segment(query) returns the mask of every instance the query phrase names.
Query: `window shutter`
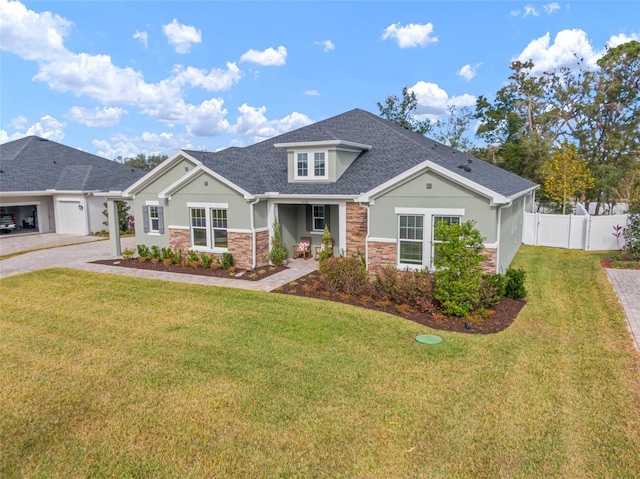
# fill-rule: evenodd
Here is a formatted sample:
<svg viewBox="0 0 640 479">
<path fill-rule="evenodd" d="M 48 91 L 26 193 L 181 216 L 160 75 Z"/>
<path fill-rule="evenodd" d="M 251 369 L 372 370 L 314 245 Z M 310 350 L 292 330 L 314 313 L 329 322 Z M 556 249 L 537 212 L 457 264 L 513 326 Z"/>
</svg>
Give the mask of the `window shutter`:
<svg viewBox="0 0 640 479">
<path fill-rule="evenodd" d="M 325 205 L 324 208 L 324 213 L 325 217 L 324 221 L 326 226 L 331 230 L 330 221 L 330 219 L 331 205 Z"/>
<path fill-rule="evenodd" d="M 306 231 L 313 231 L 313 218 L 312 205 L 308 204 L 306 206 Z"/>
<path fill-rule="evenodd" d="M 159 205 L 158 210 L 158 231 L 160 234 L 164 234 L 164 218 L 163 207 Z"/>
<path fill-rule="evenodd" d="M 142 209 L 143 215 L 143 229 L 144 233 L 148 233 L 149 231 L 149 217 L 148 206 L 144 205 Z"/>
</svg>

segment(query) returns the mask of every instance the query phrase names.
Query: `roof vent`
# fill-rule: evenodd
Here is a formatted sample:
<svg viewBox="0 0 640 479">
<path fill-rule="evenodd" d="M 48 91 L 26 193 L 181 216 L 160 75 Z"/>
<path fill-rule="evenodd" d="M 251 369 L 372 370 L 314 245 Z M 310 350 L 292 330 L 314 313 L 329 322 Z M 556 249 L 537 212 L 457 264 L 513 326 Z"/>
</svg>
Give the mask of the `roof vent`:
<svg viewBox="0 0 640 479">
<path fill-rule="evenodd" d="M 471 164 L 473 160 L 470 158 L 468 158 L 467 161 L 467 163 Z"/>
<path fill-rule="evenodd" d="M 437 147 L 437 143 L 435 143 L 432 145 L 432 149 L 436 149 Z"/>
<path fill-rule="evenodd" d="M 52 161 L 54 162 L 52 163 L 57 164 L 57 161 L 55 160 Z"/>
<path fill-rule="evenodd" d="M 466 172 L 471 172 L 471 168 L 469 166 L 462 164 L 464 165 L 458 165 L 458 167 Z"/>
</svg>

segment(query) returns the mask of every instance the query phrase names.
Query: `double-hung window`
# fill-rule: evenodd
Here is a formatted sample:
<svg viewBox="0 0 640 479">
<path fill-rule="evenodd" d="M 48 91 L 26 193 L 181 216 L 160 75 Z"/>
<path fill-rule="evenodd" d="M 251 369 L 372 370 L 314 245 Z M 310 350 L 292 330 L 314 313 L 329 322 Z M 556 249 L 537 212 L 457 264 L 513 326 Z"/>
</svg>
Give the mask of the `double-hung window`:
<svg viewBox="0 0 640 479">
<path fill-rule="evenodd" d="M 190 215 L 191 243 L 194 249 L 207 250 L 226 250 L 228 247 L 227 230 L 227 209 L 225 204 L 223 209 L 217 205 L 208 205 L 196 204 L 189 207 Z"/>
<path fill-rule="evenodd" d="M 296 152 L 295 157 L 295 179 L 327 179 L 327 153 L 324 151 L 316 152 L 309 151 L 307 152 Z"/>
<path fill-rule="evenodd" d="M 149 232 L 155 232 L 155 233 L 159 232 L 159 206 L 149 206 L 148 210 L 149 224 Z"/>
<path fill-rule="evenodd" d="M 325 224 L 325 206 L 321 205 L 313 205 L 312 208 L 313 218 L 312 220 L 313 230 L 320 231 L 324 230 Z"/>
<path fill-rule="evenodd" d="M 417 265 L 422 266 L 423 262 L 424 226 L 424 215 L 399 215 L 399 263 L 407 265 Z"/>
</svg>

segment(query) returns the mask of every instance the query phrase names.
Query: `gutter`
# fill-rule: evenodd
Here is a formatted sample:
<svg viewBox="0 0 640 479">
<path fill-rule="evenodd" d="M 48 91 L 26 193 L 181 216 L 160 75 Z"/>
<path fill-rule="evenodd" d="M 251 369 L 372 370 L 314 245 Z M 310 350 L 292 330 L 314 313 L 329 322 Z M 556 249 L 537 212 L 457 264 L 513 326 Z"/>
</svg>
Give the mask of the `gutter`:
<svg viewBox="0 0 640 479">
<path fill-rule="evenodd" d="M 370 236 L 370 205 L 368 204 L 364 204 L 360 202 L 357 202 L 359 206 L 366 209 L 367 211 L 367 233 L 365 237 L 365 260 L 367 268 L 367 272 L 369 269 L 369 262 L 368 247 L 368 243 Z"/>
</svg>

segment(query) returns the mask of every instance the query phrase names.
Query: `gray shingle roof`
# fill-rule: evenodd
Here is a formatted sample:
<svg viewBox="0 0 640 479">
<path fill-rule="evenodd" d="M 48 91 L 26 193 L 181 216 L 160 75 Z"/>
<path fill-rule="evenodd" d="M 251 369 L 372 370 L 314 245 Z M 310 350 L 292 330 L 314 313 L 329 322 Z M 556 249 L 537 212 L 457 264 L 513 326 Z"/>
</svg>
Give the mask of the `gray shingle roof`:
<svg viewBox="0 0 640 479">
<path fill-rule="evenodd" d="M 0 192 L 21 191 L 43 191 L 48 189 L 82 191 L 121 191 L 145 175 L 144 171 L 134 168 L 36 136 L 31 136 L 0 145 Z"/>
<path fill-rule="evenodd" d="M 266 192 L 277 192 L 284 194 L 358 195 L 371 190 L 423 162 L 429 160 L 456 174 L 504 196 L 511 196 L 536 186 L 536 184 L 491 164 L 469 156 L 366 111 L 355 109 L 336 116 L 244 148 L 234 148 L 217 152 L 185 151 L 211 169 L 252 194 L 262 194 Z M 274 147 L 278 143 L 311 142 L 329 140 L 342 140 L 371 145 L 371 150 L 362 153 L 335 183 L 288 183 L 286 149 Z"/>
</svg>

